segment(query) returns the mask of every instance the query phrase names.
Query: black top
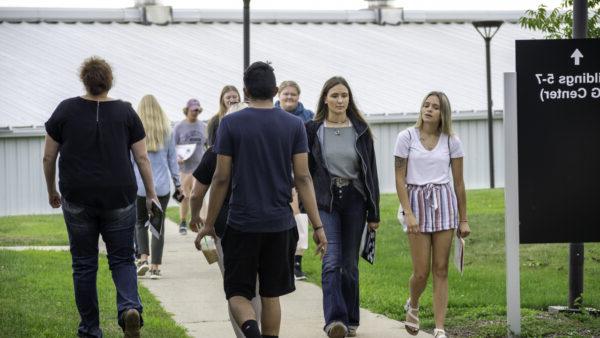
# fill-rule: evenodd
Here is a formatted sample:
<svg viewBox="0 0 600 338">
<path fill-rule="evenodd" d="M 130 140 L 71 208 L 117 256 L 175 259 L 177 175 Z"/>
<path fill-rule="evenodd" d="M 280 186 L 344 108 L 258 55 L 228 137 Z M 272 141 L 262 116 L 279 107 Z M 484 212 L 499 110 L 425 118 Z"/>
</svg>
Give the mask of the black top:
<svg viewBox="0 0 600 338">
<path fill-rule="evenodd" d="M 211 147 L 206 150 L 203 156 L 200 163 L 193 173 L 193 176 L 201 183 L 207 186 L 210 186 L 216 168 L 217 158 L 217 154 L 213 152 L 213 148 Z M 222 238 L 226 227 L 227 217 L 229 209 L 229 201 L 231 194 L 231 184 L 222 206 L 221 208 L 214 225 L 216 234 L 219 238 Z"/>
<path fill-rule="evenodd" d="M 135 201 L 137 187 L 130 157 L 130 149 L 132 144 L 143 139 L 145 135 L 142 123 L 130 103 L 119 100 L 109 101 L 90 101 L 77 96 L 61 102 L 45 125 L 48 135 L 59 144 L 59 188 L 62 195 L 67 201 L 101 209 L 115 209 L 128 206 Z"/>
<path fill-rule="evenodd" d="M 306 133 L 302 121 L 293 115 L 278 108 L 267 109 L 248 108 L 227 115 L 221 120 L 214 149 L 217 154 L 232 157 L 232 191 L 227 226 L 243 232 L 261 233 L 286 231 L 296 226 L 290 205 L 293 180 L 292 175 L 292 155 L 308 152 Z"/>
</svg>

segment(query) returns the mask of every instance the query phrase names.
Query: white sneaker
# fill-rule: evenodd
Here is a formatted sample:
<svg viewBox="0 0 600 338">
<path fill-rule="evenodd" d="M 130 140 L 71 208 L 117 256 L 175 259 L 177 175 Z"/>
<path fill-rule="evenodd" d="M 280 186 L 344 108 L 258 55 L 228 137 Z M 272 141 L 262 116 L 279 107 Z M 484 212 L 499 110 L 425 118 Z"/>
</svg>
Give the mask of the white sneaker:
<svg viewBox="0 0 600 338">
<path fill-rule="evenodd" d="M 145 276 L 149 269 L 149 266 L 147 261 L 143 261 L 139 263 L 137 267 L 137 275 L 140 276 Z"/>
</svg>

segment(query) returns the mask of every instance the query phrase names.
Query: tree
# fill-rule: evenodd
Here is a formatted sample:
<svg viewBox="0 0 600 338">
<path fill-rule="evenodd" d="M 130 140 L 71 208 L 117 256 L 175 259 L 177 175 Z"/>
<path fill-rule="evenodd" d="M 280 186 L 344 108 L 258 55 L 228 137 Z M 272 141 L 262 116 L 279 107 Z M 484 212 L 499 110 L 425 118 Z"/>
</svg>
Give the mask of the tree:
<svg viewBox="0 0 600 338">
<path fill-rule="evenodd" d="M 564 0 L 559 7 L 549 11 L 546 5 L 542 4 L 535 10 L 527 10 L 524 16 L 519 19 L 521 26 L 533 30 L 539 30 L 545 33 L 545 38 L 550 39 L 572 38 L 573 12 L 573 0 Z M 588 0 L 588 31 L 587 36 L 590 38 L 600 38 L 600 0 Z"/>
</svg>

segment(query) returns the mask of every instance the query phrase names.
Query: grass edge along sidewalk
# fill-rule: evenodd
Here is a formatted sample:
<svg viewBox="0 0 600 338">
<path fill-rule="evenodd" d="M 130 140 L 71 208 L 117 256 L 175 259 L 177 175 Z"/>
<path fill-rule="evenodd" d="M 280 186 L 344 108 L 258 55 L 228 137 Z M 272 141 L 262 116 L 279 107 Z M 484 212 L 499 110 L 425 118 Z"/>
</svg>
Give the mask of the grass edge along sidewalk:
<svg viewBox="0 0 600 338">
<path fill-rule="evenodd" d="M 77 332 L 79 317 L 74 300 L 71 263 L 71 258 L 69 252 L 25 251 L 18 252 L 7 250 L 0 250 L 0 298 L 2 302 L 0 309 L 0 335 L 7 337 L 74 337 Z M 188 337 L 185 330 L 175 322 L 156 299 L 145 287 L 139 285 L 140 296 L 144 306 L 144 326 L 142 330 L 143 337 Z M 106 257 L 100 254 L 97 281 L 101 326 L 105 337 L 122 337 L 122 331 L 116 320 L 116 295 Z"/>
</svg>

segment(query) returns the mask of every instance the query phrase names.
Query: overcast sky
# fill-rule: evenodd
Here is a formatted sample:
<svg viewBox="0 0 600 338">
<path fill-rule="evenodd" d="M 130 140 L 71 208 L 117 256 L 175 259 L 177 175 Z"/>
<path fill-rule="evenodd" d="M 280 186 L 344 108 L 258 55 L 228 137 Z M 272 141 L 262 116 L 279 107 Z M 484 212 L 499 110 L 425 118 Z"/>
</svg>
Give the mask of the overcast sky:
<svg viewBox="0 0 600 338">
<path fill-rule="evenodd" d="M 531 9 L 537 8 L 542 2 L 552 8 L 560 4 L 561 0 L 469 0 L 396 0 L 393 4 L 398 7 L 403 7 L 409 10 L 508 10 Z M 362 9 L 367 7 L 367 2 L 363 0 L 251 0 L 251 8 L 260 9 L 322 9 L 326 10 L 337 9 Z M 7 6 L 30 7 L 76 7 L 99 8 L 119 8 L 130 7 L 134 4 L 134 0 L 0 0 L 0 7 Z M 240 8 L 244 5 L 242 0 L 161 0 L 162 4 L 180 8 L 232 9 Z"/>
</svg>

